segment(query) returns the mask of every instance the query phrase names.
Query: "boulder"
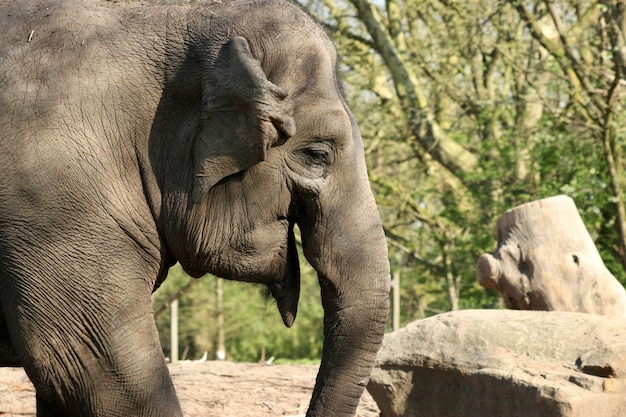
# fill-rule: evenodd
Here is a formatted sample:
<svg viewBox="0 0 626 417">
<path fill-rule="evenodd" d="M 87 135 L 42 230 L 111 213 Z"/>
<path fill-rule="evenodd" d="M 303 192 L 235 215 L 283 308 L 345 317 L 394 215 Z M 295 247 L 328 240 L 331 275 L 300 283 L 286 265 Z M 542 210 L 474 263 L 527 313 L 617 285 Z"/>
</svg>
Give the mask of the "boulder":
<svg viewBox="0 0 626 417">
<path fill-rule="evenodd" d="M 386 335 L 367 389 L 378 404 L 382 417 L 558 417 L 626 417 L 626 322 L 623 318 L 568 312 L 489 310 L 465 310 L 447 313 L 414 322 L 395 332 Z"/>
</svg>

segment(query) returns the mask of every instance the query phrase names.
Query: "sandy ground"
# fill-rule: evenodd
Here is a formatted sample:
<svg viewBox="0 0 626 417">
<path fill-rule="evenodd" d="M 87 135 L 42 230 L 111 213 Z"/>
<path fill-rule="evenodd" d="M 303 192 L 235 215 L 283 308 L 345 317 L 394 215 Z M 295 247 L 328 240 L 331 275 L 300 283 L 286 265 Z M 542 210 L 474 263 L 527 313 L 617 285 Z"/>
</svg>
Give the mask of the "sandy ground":
<svg viewBox="0 0 626 417">
<path fill-rule="evenodd" d="M 262 417 L 277 416 L 304 417 L 309 402 L 317 371 L 317 366 L 303 365 L 264 365 L 209 361 L 202 363 L 195 362 L 170 365 L 170 371 L 186 417 Z M 35 397 L 34 388 L 21 368 L 0 368 L 0 417 L 11 417 L 35 416 Z M 378 417 L 380 412 L 370 395 L 365 391 L 355 417 Z"/>
</svg>

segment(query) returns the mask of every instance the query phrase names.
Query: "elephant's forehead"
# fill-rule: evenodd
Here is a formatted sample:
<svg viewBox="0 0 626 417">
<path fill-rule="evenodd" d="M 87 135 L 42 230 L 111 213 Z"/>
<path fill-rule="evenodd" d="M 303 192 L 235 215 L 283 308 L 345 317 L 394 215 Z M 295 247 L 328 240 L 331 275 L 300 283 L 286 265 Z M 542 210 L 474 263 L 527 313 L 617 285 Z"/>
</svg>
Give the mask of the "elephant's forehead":
<svg viewBox="0 0 626 417">
<path fill-rule="evenodd" d="M 329 38 L 318 25 L 310 21 L 308 25 L 278 24 L 279 32 L 264 41 L 260 40 L 262 44 L 253 49 L 264 51 L 262 64 L 268 64 L 264 68 L 270 77 L 275 76 L 284 87 L 291 87 L 290 93 L 297 95 L 301 93 L 315 88 L 321 85 L 324 89 L 328 88 L 328 82 L 332 82 L 335 77 L 335 67 L 337 56 L 334 46 Z M 258 40 L 252 39 L 253 44 Z"/>
<path fill-rule="evenodd" d="M 297 134 L 309 137 L 344 139 L 346 140 L 352 136 L 352 129 L 349 115 L 343 107 L 338 107 L 336 103 L 329 105 L 329 103 L 322 102 L 318 105 L 308 106 L 296 112 L 295 117 Z"/>
</svg>

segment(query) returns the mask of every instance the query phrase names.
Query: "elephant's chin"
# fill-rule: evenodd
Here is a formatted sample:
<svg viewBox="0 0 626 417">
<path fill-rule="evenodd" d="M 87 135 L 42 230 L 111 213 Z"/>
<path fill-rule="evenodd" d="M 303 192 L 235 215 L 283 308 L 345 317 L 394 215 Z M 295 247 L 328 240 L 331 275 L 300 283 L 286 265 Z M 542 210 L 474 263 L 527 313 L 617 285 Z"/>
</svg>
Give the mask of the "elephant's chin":
<svg viewBox="0 0 626 417">
<path fill-rule="evenodd" d="M 183 265 L 181 265 L 183 269 L 187 274 L 193 278 L 200 278 L 207 274 L 206 273 L 193 268 Z"/>
<path fill-rule="evenodd" d="M 210 245 L 211 250 L 204 254 L 205 262 L 196 263 L 187 259 L 179 259 L 181 266 L 186 273 L 194 278 L 199 278 L 209 273 L 222 278 L 239 281 L 265 284 L 276 302 L 283 321 L 287 327 L 291 327 L 295 320 L 297 312 L 300 292 L 300 271 L 296 240 L 294 233 L 295 221 L 285 217 L 280 219 L 261 228 L 255 233 L 250 233 L 249 236 L 260 238 L 251 240 L 254 244 L 236 249 L 228 246 Z M 285 238 L 280 243 L 276 242 L 276 235 L 281 235 Z"/>
</svg>

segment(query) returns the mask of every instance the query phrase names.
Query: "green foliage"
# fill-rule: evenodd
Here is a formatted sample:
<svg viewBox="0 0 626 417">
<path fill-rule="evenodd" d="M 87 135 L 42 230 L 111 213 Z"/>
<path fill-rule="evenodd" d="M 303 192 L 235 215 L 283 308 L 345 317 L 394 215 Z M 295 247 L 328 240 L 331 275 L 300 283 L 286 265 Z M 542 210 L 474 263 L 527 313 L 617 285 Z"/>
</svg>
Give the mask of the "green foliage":
<svg viewBox="0 0 626 417">
<path fill-rule="evenodd" d="M 330 28 L 341 53 L 348 96 L 364 138 L 372 184 L 388 236 L 392 269 L 402 275 L 402 323 L 453 308 L 495 308 L 503 306 L 498 293 L 479 287 L 473 274 L 478 256 L 495 249 L 495 221 L 504 211 L 529 201 L 559 194 L 572 196 L 608 268 L 620 281 L 625 282 L 616 206 L 623 203 L 616 192 L 615 179 L 608 170 L 602 135 L 615 129 L 617 173 L 623 176 L 624 119 L 620 99 L 625 93 L 610 86 L 620 58 L 606 53 L 610 36 L 597 21 L 610 26 L 618 11 L 599 7 L 597 2 L 523 2 L 387 0 L 383 2 L 312 0 L 308 2 Z M 455 154 L 442 154 L 439 145 L 449 143 L 459 145 L 479 161 L 470 169 L 458 168 L 467 165 L 448 163 Z M 407 102 L 403 97 L 414 88 L 417 102 Z M 562 51 L 569 47 L 576 52 L 569 56 Z M 612 113 L 611 126 L 604 122 Z"/>
</svg>

